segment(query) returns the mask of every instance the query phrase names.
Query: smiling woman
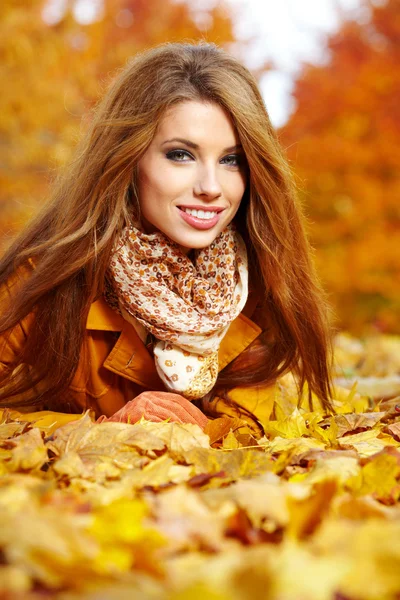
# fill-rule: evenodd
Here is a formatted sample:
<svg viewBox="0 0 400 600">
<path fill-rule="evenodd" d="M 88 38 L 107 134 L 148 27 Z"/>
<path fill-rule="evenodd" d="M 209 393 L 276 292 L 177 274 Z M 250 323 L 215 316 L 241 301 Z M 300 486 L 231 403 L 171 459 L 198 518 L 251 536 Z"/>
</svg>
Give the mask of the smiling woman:
<svg viewBox="0 0 400 600">
<path fill-rule="evenodd" d="M 154 420 L 168 419 L 205 425 L 209 415 L 238 413 L 258 435 L 272 408 L 271 386 L 288 370 L 296 375 L 300 394 L 305 383 L 330 410 L 330 349 L 327 307 L 314 272 L 302 216 L 289 169 L 278 143 L 255 80 L 245 67 L 213 44 L 166 44 L 137 56 L 118 77 L 101 104 L 72 164 L 67 167 L 50 202 L 14 243 L 1 262 L 0 374 L 2 382 L 1 401 L 4 406 L 78 413 L 90 407 L 98 417 L 136 421 L 142 415 Z"/>
</svg>

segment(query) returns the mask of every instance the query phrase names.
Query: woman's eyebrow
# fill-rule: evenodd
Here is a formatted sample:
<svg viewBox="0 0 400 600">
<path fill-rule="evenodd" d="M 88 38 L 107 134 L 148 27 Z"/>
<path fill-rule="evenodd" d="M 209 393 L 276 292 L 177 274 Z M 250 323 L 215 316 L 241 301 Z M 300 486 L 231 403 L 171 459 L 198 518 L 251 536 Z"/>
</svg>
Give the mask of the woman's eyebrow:
<svg viewBox="0 0 400 600">
<path fill-rule="evenodd" d="M 200 147 L 196 144 L 195 143 L 183 138 L 174 138 L 165 141 L 161 144 L 163 145 L 167 143 L 175 142 L 179 142 L 184 144 L 187 146 L 196 150 Z M 231 152 L 242 149 L 241 143 L 233 146 L 224 149 L 223 152 Z"/>
</svg>

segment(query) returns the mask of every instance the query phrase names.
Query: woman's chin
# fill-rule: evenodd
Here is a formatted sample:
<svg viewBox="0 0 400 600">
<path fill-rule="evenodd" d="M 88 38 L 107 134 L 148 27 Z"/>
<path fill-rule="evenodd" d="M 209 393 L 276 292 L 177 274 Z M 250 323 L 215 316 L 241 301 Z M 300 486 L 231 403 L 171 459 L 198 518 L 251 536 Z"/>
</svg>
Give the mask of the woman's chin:
<svg viewBox="0 0 400 600">
<path fill-rule="evenodd" d="M 219 232 L 215 233 L 207 232 L 207 234 L 203 233 L 201 235 L 195 234 L 194 235 L 176 236 L 173 237 L 169 236 L 172 241 L 179 245 L 184 253 L 187 254 L 191 250 L 199 250 L 208 246 L 214 241 L 217 236 Z"/>
</svg>

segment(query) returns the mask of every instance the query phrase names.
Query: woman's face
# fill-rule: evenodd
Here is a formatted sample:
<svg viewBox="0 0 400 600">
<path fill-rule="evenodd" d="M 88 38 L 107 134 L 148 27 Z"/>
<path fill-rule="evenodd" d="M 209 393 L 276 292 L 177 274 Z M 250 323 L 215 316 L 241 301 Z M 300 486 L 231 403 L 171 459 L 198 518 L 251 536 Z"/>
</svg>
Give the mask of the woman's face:
<svg viewBox="0 0 400 600">
<path fill-rule="evenodd" d="M 233 219 L 239 207 L 246 186 L 245 159 L 236 131 L 228 114 L 218 104 L 193 101 L 184 101 L 167 110 L 157 129 L 154 139 L 138 164 L 138 190 L 143 226 L 147 234 L 159 231 L 181 246 L 184 252 L 208 246 Z"/>
</svg>

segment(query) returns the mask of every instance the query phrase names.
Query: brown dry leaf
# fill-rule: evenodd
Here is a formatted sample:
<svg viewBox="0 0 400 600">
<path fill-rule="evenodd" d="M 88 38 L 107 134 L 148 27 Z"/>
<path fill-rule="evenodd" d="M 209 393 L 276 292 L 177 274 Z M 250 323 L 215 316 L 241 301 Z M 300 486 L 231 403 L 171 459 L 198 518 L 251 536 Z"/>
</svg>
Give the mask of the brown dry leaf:
<svg viewBox="0 0 400 600">
<path fill-rule="evenodd" d="M 12 438 L 22 434 L 29 424 L 26 422 L 8 421 L 0 424 L 0 445 L 4 441 Z"/>
<path fill-rule="evenodd" d="M 138 425 L 143 427 L 146 431 L 154 435 L 158 440 L 163 442 L 168 449 L 170 454 L 176 459 L 181 460 L 185 460 L 186 454 L 195 448 L 203 448 L 205 449 L 210 447 L 210 442 L 209 438 L 198 425 L 189 423 L 185 424 L 161 422 L 153 422 L 141 420 Z"/>
<path fill-rule="evenodd" d="M 89 410 L 83 416 L 72 422 L 66 424 L 59 428 L 46 440 L 47 446 L 56 456 L 60 456 L 64 454 L 68 451 L 76 450 L 80 445 L 82 438 L 95 426 L 89 415 Z"/>
<path fill-rule="evenodd" d="M 400 405 L 400 396 L 398 396 L 387 400 L 379 401 L 376 408 L 381 411 L 385 411 L 385 416 L 381 420 L 382 423 L 386 423 L 399 417 L 399 412 L 396 407 Z"/>
<path fill-rule="evenodd" d="M 386 412 L 373 412 L 371 413 L 360 413 L 340 414 L 333 417 L 320 423 L 322 426 L 327 423 L 333 418 L 337 428 L 337 438 L 343 437 L 346 433 L 359 430 L 369 429 L 373 427 L 385 416 Z"/>
<path fill-rule="evenodd" d="M 12 445 L 10 458 L 6 462 L 6 468 L 10 471 L 28 471 L 40 469 L 48 460 L 48 456 L 47 449 L 44 444 L 40 430 L 36 428 L 34 428 L 21 435 L 12 439 L 9 443 Z"/>
<path fill-rule="evenodd" d="M 159 453 L 166 450 L 165 443 L 139 424 L 131 425 L 125 423 L 107 422 L 99 424 L 94 424 L 86 414 L 82 419 L 58 429 L 47 444 L 48 448 L 60 458 L 54 462 L 53 469 L 59 475 L 63 475 L 69 478 L 80 477 L 99 481 L 120 476 L 121 472 L 127 469 L 140 468 L 146 464 Z"/>
<path fill-rule="evenodd" d="M 243 426 L 243 420 L 238 418 L 234 418 L 226 416 L 220 418 L 209 420 L 203 432 L 208 435 L 210 439 L 210 445 L 212 445 L 216 442 L 221 440 L 231 432 L 233 432 L 242 426 Z"/>
<path fill-rule="evenodd" d="M 385 429 L 397 442 L 400 442 L 400 422 L 397 422 L 387 426 Z"/>
</svg>

